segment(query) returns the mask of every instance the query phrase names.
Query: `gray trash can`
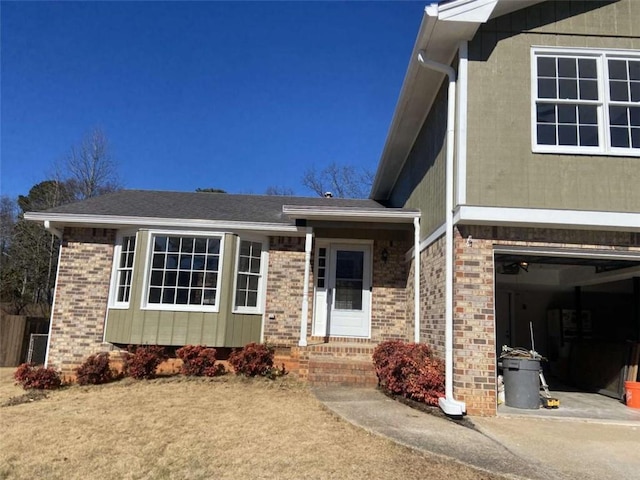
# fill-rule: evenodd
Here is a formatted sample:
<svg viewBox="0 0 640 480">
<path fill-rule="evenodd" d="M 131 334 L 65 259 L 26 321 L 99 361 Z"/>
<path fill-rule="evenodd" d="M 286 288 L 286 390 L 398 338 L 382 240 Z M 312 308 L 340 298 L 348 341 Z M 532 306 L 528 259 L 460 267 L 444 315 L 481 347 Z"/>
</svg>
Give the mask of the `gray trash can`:
<svg viewBox="0 0 640 480">
<path fill-rule="evenodd" d="M 539 380 L 540 360 L 536 359 L 515 357 L 504 357 L 502 360 L 505 394 L 505 404 L 511 407 L 525 409 L 536 409 L 540 408 L 540 385 Z"/>
</svg>

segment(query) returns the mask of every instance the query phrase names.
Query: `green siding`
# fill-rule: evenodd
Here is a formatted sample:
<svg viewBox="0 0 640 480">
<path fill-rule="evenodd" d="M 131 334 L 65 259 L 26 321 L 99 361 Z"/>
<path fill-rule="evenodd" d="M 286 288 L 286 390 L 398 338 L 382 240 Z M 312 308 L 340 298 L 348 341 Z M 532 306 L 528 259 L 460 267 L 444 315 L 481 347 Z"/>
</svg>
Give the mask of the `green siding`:
<svg viewBox="0 0 640 480">
<path fill-rule="evenodd" d="M 445 222 L 445 177 L 447 90 L 447 82 L 443 82 L 432 108 L 421 129 L 409 155 L 400 173 L 390 198 L 390 206 L 395 207 L 417 208 L 422 211 L 421 224 L 421 236 L 426 237 Z"/>
<path fill-rule="evenodd" d="M 628 212 L 637 212 L 640 204 L 640 191 L 637 187 L 640 158 L 635 157 L 537 154 L 531 152 L 531 45 L 544 46 L 640 49 L 640 0 L 623 0 L 618 2 L 547 2 L 498 19 L 483 26 L 469 45 L 468 133 L 467 164 L 467 204 L 483 206 L 565 209 Z"/>
<path fill-rule="evenodd" d="M 251 342 L 260 342 L 262 314 L 232 314 L 234 278 L 237 242 L 237 237 L 229 234 L 224 236 L 224 244 L 219 301 L 219 312 L 191 312 L 164 310 L 142 309 L 140 307 L 144 294 L 144 275 L 149 258 L 147 248 L 150 235 L 148 231 L 139 231 L 137 240 L 132 292 L 128 309 L 109 309 L 105 340 L 113 343 L 132 344 L 182 345 L 197 344 L 221 347 L 239 347 Z"/>
</svg>

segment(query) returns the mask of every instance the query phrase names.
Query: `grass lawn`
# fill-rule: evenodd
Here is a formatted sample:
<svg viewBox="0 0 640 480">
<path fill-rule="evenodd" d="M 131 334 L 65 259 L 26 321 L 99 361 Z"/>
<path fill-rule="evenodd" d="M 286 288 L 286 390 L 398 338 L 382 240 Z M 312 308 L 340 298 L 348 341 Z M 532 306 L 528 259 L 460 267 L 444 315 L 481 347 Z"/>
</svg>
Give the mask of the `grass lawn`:
<svg viewBox="0 0 640 480">
<path fill-rule="evenodd" d="M 451 461 L 418 453 L 367 433 L 337 418 L 325 410 L 304 386 L 288 378 L 272 381 L 261 379 L 249 380 L 229 375 L 213 379 L 188 379 L 178 376 L 146 381 L 123 380 L 109 385 L 85 387 L 74 386 L 48 393 L 46 398 L 26 403 L 6 406 L 8 400 L 26 393 L 13 384 L 13 368 L 1 368 L 0 374 L 0 435 L 0 478 L 14 479 L 100 479 L 104 478 L 133 479 L 416 479 L 489 479 L 496 478 Z"/>
</svg>

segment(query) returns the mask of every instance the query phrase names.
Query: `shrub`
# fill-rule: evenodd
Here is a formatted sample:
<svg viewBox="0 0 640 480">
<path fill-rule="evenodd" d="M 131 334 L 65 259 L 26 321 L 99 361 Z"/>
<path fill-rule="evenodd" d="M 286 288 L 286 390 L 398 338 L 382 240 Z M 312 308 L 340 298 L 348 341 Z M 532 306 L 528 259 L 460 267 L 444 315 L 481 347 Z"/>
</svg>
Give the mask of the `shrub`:
<svg viewBox="0 0 640 480">
<path fill-rule="evenodd" d="M 114 371 L 110 366 L 109 359 L 109 353 L 103 352 L 88 357 L 83 364 L 75 369 L 77 383 L 80 385 L 94 385 L 107 383 L 113 381 L 117 376 Z"/>
<path fill-rule="evenodd" d="M 373 354 L 373 360 L 380 387 L 391 393 L 431 405 L 438 405 L 438 398 L 444 397 L 444 368 L 442 362 L 434 357 L 429 347 L 425 344 L 407 343 L 400 341 L 386 341 L 377 346 Z"/>
<path fill-rule="evenodd" d="M 56 372 L 53 368 L 35 367 L 35 365 L 26 363 L 19 366 L 14 374 L 14 377 L 17 383 L 21 384 L 25 390 L 32 389 L 38 389 L 51 390 L 59 388 L 62 384 L 62 381 L 58 372 Z"/>
<path fill-rule="evenodd" d="M 183 362 L 180 373 L 189 376 L 204 376 L 211 377 L 221 375 L 225 373 L 224 365 L 216 364 L 216 350 L 213 348 L 209 348 L 202 346 L 187 345 L 177 350 L 176 354 Z"/>
<path fill-rule="evenodd" d="M 273 366 L 273 362 L 274 350 L 263 344 L 249 343 L 244 348 L 234 350 L 229 357 L 228 361 L 235 371 L 236 375 L 244 375 L 249 377 L 262 376 L 273 378 L 286 374 L 286 371 L 283 364 L 282 368 L 277 368 Z"/>
<path fill-rule="evenodd" d="M 158 365 L 168 358 L 164 348 L 159 346 L 148 346 L 128 346 L 128 353 L 124 354 L 123 368 L 124 374 L 135 379 L 151 379 L 155 377 Z"/>
</svg>

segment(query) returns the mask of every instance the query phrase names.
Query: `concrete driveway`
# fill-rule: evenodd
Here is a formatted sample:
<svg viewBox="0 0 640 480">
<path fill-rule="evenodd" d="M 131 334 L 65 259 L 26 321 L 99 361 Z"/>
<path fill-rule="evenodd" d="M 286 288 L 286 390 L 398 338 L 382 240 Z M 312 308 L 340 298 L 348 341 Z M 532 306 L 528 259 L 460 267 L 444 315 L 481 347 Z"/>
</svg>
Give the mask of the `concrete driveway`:
<svg viewBox="0 0 640 480">
<path fill-rule="evenodd" d="M 460 423 L 447 419 L 436 410 L 433 414 L 421 412 L 389 398 L 375 389 L 340 387 L 314 388 L 315 395 L 329 410 L 355 425 L 409 447 L 453 459 L 482 470 L 512 478 L 521 478 L 541 480 L 558 479 L 598 479 L 609 478 L 640 479 L 640 421 L 589 420 L 582 418 L 545 418 L 521 416 L 502 416 L 489 418 L 467 417 Z"/>
</svg>

